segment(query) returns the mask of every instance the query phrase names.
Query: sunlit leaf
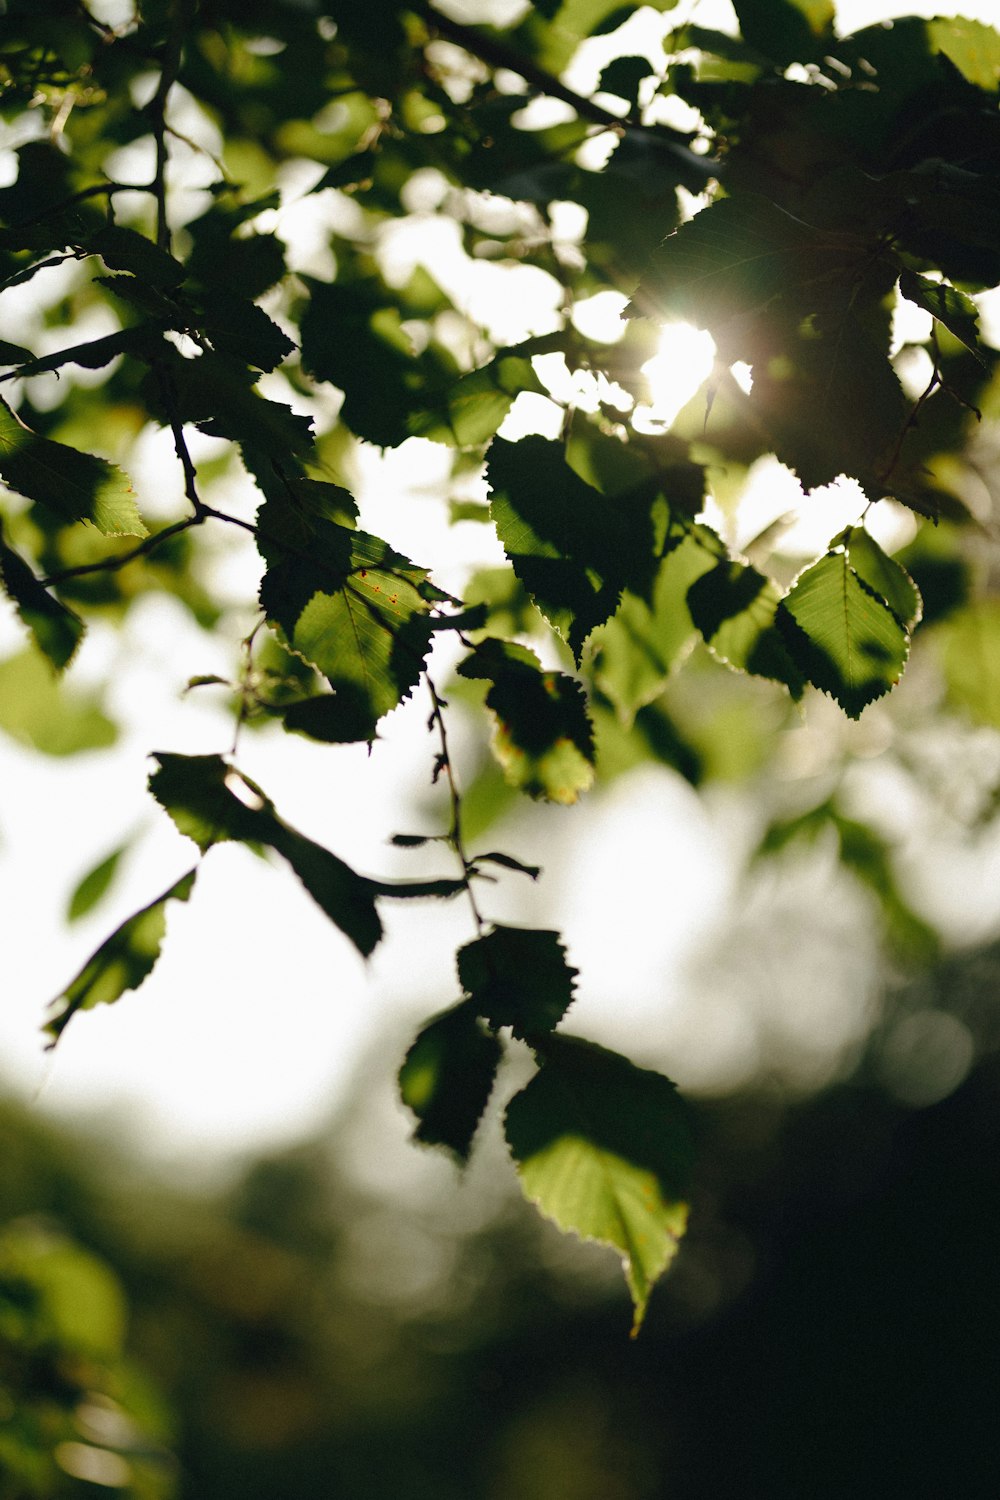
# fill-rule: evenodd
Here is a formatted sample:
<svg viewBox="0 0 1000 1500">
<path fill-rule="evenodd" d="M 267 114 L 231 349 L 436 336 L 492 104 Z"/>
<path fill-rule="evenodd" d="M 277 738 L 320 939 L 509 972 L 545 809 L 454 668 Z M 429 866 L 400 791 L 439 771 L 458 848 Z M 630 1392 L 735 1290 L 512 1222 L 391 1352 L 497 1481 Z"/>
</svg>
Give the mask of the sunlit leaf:
<svg viewBox="0 0 1000 1500">
<path fill-rule="evenodd" d="M 721 561 L 697 579 L 688 590 L 686 602 L 692 618 L 712 652 L 735 669 L 782 682 L 798 696 L 804 686 L 801 674 L 792 660 L 775 623 L 781 596 L 777 586 L 754 569 L 734 561 Z"/>
<path fill-rule="evenodd" d="M 852 570 L 845 550 L 829 553 L 801 574 L 783 602 L 778 618 L 789 652 L 806 679 L 834 697 L 849 716 L 856 719 L 868 704 L 884 694 L 900 679 L 908 655 L 909 643 L 907 633 L 887 604 Z"/>
<path fill-rule="evenodd" d="M 703 543 L 700 531 L 687 537 L 661 560 L 648 602 L 626 590 L 619 610 L 594 638 L 598 648 L 594 669 L 597 682 L 616 707 L 623 721 L 631 725 L 637 711 L 660 695 L 670 673 L 695 638 L 695 626 L 686 600 L 692 583 L 714 566 L 719 552 Z"/>
<path fill-rule="evenodd" d="M 170 900 L 187 901 L 193 888 L 197 871 L 192 869 L 158 898 L 126 920 L 94 953 L 77 975 L 52 1003 L 53 1014 L 43 1028 L 56 1044 L 74 1014 L 99 1004 L 116 1002 L 125 992 L 137 989 L 149 975 L 157 961 L 166 929 L 166 906 Z"/>
<path fill-rule="evenodd" d="M 865 584 L 884 600 L 906 629 L 911 632 L 922 617 L 923 609 L 919 590 L 907 571 L 898 561 L 886 554 L 869 532 L 862 527 L 855 527 L 850 530 L 847 540 L 847 554 L 851 567 Z"/>
<path fill-rule="evenodd" d="M 502 1055 L 501 1043 L 479 1020 L 473 1007 L 465 1001 L 436 1017 L 422 1028 L 406 1055 L 398 1076 L 401 1099 L 417 1118 L 414 1138 L 423 1143 L 448 1147 L 462 1162 L 468 1158 L 475 1131 L 488 1101 Z"/>
<path fill-rule="evenodd" d="M 115 742 L 118 732 L 116 724 L 107 716 L 97 695 L 56 680 L 51 663 L 38 649 L 32 647 L 0 662 L 0 728 L 45 755 L 65 756 L 108 747 Z"/>
<path fill-rule="evenodd" d="M 66 521 L 90 521 L 107 535 L 145 536 L 147 532 L 140 518 L 130 480 L 122 470 L 100 458 L 34 434 L 15 415 L 4 402 L 0 400 L 0 477 L 9 487 L 29 499 L 43 503 Z"/>
<path fill-rule="evenodd" d="M 612 1246 L 621 1255 L 635 1309 L 634 1334 L 642 1324 L 652 1286 L 672 1261 L 687 1223 L 686 1195 L 692 1152 L 688 1121 L 674 1085 L 662 1075 L 637 1067 L 620 1055 L 575 1039 L 552 1036 L 546 1041 L 539 1073 L 511 1102 L 506 1113 L 506 1134 L 526 1196 L 563 1230 Z"/>
<path fill-rule="evenodd" d="M 570 804 L 592 785 L 594 774 L 593 736 L 582 687 L 565 673 L 543 672 L 536 656 L 527 648 L 489 638 L 458 666 L 461 675 L 491 681 L 485 702 L 497 718 L 493 748 L 508 781 L 533 797 Z"/>
<path fill-rule="evenodd" d="M 987 362 L 979 337 L 979 312 L 971 298 L 945 282 L 936 282 L 906 269 L 900 273 L 899 288 L 904 297 L 929 313 L 982 362 Z"/>
</svg>

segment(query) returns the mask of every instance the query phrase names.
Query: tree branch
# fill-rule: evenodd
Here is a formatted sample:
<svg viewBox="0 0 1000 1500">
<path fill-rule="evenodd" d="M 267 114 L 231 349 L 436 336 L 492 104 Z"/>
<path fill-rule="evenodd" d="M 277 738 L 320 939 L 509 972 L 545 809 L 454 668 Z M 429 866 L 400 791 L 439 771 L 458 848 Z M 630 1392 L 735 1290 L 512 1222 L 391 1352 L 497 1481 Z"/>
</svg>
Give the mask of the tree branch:
<svg viewBox="0 0 1000 1500">
<path fill-rule="evenodd" d="M 443 15 L 424 0 L 412 0 L 411 8 L 424 19 L 431 31 L 462 48 L 494 69 L 503 68 L 519 74 L 537 92 L 569 104 L 580 117 L 623 135 L 626 130 L 639 131 L 705 182 L 722 174 L 723 166 L 715 157 L 697 154 L 689 148 L 694 137 L 664 125 L 649 125 L 631 114 L 621 118 L 586 96 L 576 93 L 555 76 L 495 37 Z"/>
</svg>

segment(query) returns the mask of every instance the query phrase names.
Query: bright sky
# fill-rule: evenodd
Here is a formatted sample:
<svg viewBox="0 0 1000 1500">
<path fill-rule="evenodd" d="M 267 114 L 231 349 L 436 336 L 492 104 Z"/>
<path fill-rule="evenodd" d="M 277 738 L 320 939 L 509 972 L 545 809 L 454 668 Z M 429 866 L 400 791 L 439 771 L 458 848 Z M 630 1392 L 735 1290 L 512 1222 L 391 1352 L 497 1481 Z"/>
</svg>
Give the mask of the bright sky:
<svg viewBox="0 0 1000 1500">
<path fill-rule="evenodd" d="M 288 873 L 231 847 L 212 851 L 189 907 L 173 908 L 164 957 L 140 993 L 73 1020 L 54 1056 L 42 1054 L 38 1030 L 45 1001 L 58 992 L 114 924 L 167 887 L 192 863 L 192 846 L 178 835 L 143 790 L 149 749 L 213 753 L 227 746 L 232 727 L 207 694 L 180 699 L 190 676 L 229 668 L 224 656 L 168 604 L 152 603 L 137 610 L 125 644 L 94 629 L 78 665 L 81 680 L 114 661 L 114 700 L 129 728 L 113 752 L 53 762 L 0 739 L 0 901 L 6 922 L 0 972 L 0 1071 L 57 1114 L 96 1111 L 160 1157 L 239 1152 L 297 1136 L 331 1108 L 375 1032 L 389 1021 L 399 1032 L 457 998 L 452 954 L 471 934 L 466 910 L 459 904 L 388 910 L 391 936 L 366 967 Z M 680 1000 L 684 963 L 725 914 L 741 825 L 733 807 L 702 802 L 682 784 L 650 770 L 573 810 L 532 808 L 527 829 L 489 835 L 489 843 L 548 866 L 540 887 L 525 891 L 514 876 L 484 897 L 492 918 L 559 925 L 583 974 L 573 1022 L 580 1030 L 641 1057 L 646 1035 L 653 1061 Z M 414 861 L 384 843 L 392 831 L 445 827 L 443 793 L 422 809 L 433 751 L 425 730 L 426 704 L 419 691 L 414 702 L 392 716 L 370 759 L 362 746 L 331 749 L 283 735 L 246 736 L 240 764 L 272 794 L 282 816 L 366 872 L 379 875 L 419 873 Z M 366 453 L 361 480 L 362 523 L 414 558 L 489 556 L 496 543 L 470 522 L 449 532 L 429 496 L 447 458 L 440 449 L 412 443 L 394 454 Z M 69 891 L 82 873 L 138 826 L 144 834 L 112 898 L 71 930 L 62 920 Z M 500 268 L 476 294 L 485 317 L 508 318 L 515 304 L 526 331 L 542 331 L 556 309 L 545 277 L 513 302 Z M 660 369 L 653 415 L 665 419 L 686 397 L 673 372 L 707 369 L 711 341 L 687 331 Z M 844 31 L 888 14 L 952 12 L 996 22 L 997 2 L 893 7 L 843 0 L 838 11 Z M 704 1017 L 723 1059 L 747 1048 L 736 1007 Z M 136 479 L 140 495 L 175 462 L 163 435 L 146 441 Z M 733 26 L 729 0 L 699 0 L 685 10 L 704 25 Z M 555 408 L 523 397 L 517 422 L 544 429 Z M 602 62 L 593 46 L 575 64 L 573 81 L 586 88 Z M 678 1047 L 680 1080 L 703 1081 L 695 1051 Z M 19 631 L 3 612 L 0 649 L 16 649 Z M 437 271 L 454 251 L 445 228 L 435 252 Z M 613 293 L 592 315 L 617 317 Z M 665 24 L 645 11 L 636 33 Z M 245 579 L 249 562 L 236 562 L 231 577 Z M 820 546 L 833 529 L 825 517 L 819 524 Z"/>
</svg>

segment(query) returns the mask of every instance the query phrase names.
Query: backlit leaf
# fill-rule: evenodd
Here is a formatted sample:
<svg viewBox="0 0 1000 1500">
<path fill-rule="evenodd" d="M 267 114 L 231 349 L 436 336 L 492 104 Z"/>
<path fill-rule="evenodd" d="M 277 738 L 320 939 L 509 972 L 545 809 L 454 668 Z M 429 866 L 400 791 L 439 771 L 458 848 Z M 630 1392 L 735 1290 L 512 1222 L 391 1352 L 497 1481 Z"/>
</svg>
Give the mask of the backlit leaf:
<svg viewBox="0 0 1000 1500">
<path fill-rule="evenodd" d="M 51 662 L 33 646 L 0 662 L 0 729 L 45 755 L 65 756 L 109 747 L 117 738 L 117 726 L 106 714 L 97 695 L 56 679 Z"/>
<path fill-rule="evenodd" d="M 461 676 L 486 679 L 492 683 L 485 702 L 497 718 L 493 749 L 508 782 L 535 797 L 566 804 L 573 802 L 592 784 L 594 775 L 594 746 L 584 693 L 578 682 L 563 673 L 542 671 L 536 655 L 525 647 L 489 638 L 458 666 Z"/>
<path fill-rule="evenodd" d="M 908 631 L 912 631 L 921 618 L 923 610 L 920 592 L 905 568 L 893 558 L 886 554 L 868 531 L 861 526 L 850 529 L 847 541 L 847 551 L 850 564 L 861 580 L 883 599 Z"/>
<path fill-rule="evenodd" d="M 900 274 L 899 289 L 904 297 L 929 313 L 982 362 L 987 363 L 979 338 L 979 312 L 971 298 L 945 282 L 932 281 L 909 270 L 905 270 Z"/>
<path fill-rule="evenodd" d="M 166 929 L 166 906 L 170 900 L 187 901 L 195 883 L 196 869 L 192 869 L 162 895 L 122 923 L 95 952 L 72 981 L 52 1003 L 54 1013 L 43 1029 L 52 1039 L 50 1047 L 57 1042 L 74 1014 L 102 1003 L 114 1003 L 126 992 L 137 989 L 149 975 L 157 961 Z"/>
<path fill-rule="evenodd" d="M 582 480 L 565 461 L 561 444 L 530 436 L 515 444 L 496 438 L 488 453 L 487 476 L 492 491 L 491 510 L 500 540 L 517 575 L 543 614 L 567 641 L 579 662 L 585 639 L 617 609 L 623 585 L 648 568 L 654 546 L 649 504 L 634 503 L 629 494 L 608 498 Z"/>
<path fill-rule="evenodd" d="M 685 1111 L 673 1084 L 662 1075 L 637 1067 L 622 1056 L 576 1039 L 553 1036 L 546 1041 L 539 1072 L 508 1106 L 505 1129 L 525 1195 L 563 1230 L 612 1246 L 622 1258 L 635 1310 L 633 1334 L 641 1327 L 652 1286 L 672 1261 L 687 1223 L 686 1192 L 693 1150 Z"/>
<path fill-rule="evenodd" d="M 774 622 L 781 597 L 777 585 L 752 568 L 733 561 L 721 561 L 694 581 L 688 592 L 686 602 L 692 618 L 712 652 L 735 669 L 782 682 L 798 696 L 804 686 L 801 674 L 793 662 Z"/>
<path fill-rule="evenodd" d="M 15 415 L 5 403 L 0 400 L 0 477 L 9 487 L 29 499 L 40 502 L 67 521 L 90 521 L 106 535 L 131 535 L 143 537 L 148 533 L 140 518 L 130 480 L 122 470 L 100 458 L 34 434 Z"/>
<path fill-rule="evenodd" d="M 807 680 L 834 697 L 848 715 L 856 719 L 869 703 L 886 693 L 901 677 L 909 649 L 908 635 L 890 608 L 851 568 L 846 551 L 832 551 L 801 573 L 784 600 L 778 620 L 791 656 Z"/>
</svg>

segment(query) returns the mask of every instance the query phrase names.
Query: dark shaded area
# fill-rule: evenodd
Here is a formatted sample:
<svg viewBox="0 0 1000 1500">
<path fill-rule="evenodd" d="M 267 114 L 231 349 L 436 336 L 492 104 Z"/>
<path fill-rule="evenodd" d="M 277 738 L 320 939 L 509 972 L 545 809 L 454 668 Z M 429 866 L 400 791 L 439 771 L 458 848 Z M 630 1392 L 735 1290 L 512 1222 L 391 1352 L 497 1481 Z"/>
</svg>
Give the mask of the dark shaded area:
<svg viewBox="0 0 1000 1500">
<path fill-rule="evenodd" d="M 995 1009 L 1000 950 L 950 960 L 894 1000 L 854 1078 L 804 1102 L 753 1094 L 698 1106 L 699 1151 L 691 1230 L 674 1271 L 654 1296 L 642 1337 L 630 1343 L 625 1294 L 617 1281 L 593 1281 L 599 1250 L 567 1255 L 559 1236 L 513 1196 L 477 1229 L 456 1235 L 454 1210 L 432 1188 L 419 1209 L 385 1201 L 350 1175 L 338 1140 L 362 1137 L 373 1156 L 396 1148 L 348 1116 L 329 1138 L 253 1164 L 228 1192 L 206 1197 L 157 1188 L 90 1141 L 63 1136 L 9 1105 L 0 1118 L 0 1201 L 5 1221 L 41 1215 L 115 1267 L 132 1306 L 130 1353 L 163 1392 L 177 1422 L 178 1494 L 186 1499 L 327 1496 L 590 1500 L 927 1496 L 992 1497 L 1000 1488 L 994 1413 L 1000 1373 L 1000 1303 L 996 1291 L 996 1239 L 1000 1216 L 1000 1066 Z M 964 1084 L 938 1104 L 915 1110 L 892 1100 L 878 1082 L 886 1030 L 930 1005 L 966 1025 L 981 1055 Z M 67 1478 L 59 1495 L 90 1496 L 96 1487 Z M 31 1492 L 0 1483 L 5 1500 Z"/>
</svg>

